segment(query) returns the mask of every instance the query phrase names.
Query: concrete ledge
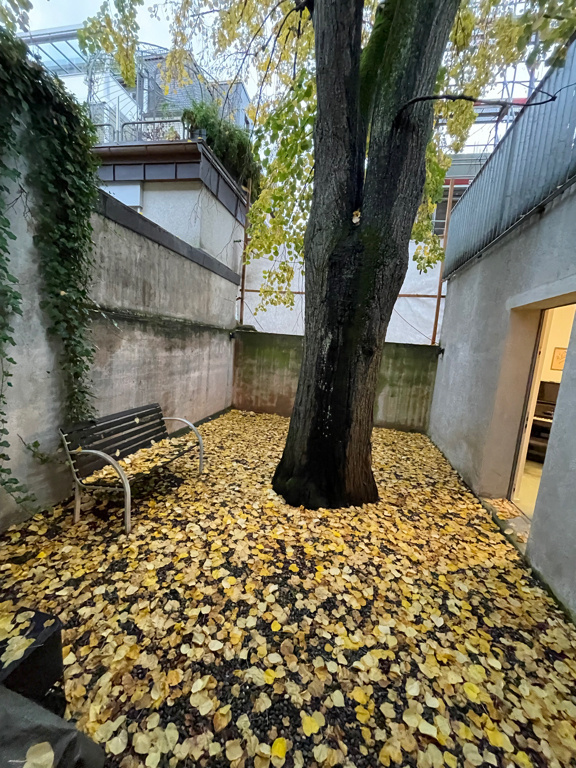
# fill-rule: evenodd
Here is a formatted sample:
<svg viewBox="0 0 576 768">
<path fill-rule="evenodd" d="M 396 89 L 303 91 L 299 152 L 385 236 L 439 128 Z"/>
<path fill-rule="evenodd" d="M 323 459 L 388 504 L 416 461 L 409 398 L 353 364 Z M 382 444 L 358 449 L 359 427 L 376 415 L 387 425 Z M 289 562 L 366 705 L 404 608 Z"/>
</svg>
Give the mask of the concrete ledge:
<svg viewBox="0 0 576 768">
<path fill-rule="evenodd" d="M 110 320 L 113 324 L 116 319 L 127 322 L 147 323 L 167 332 L 170 331 L 177 333 L 181 331 L 212 331 L 220 333 L 224 333 L 231 338 L 231 329 L 221 326 L 180 318 L 153 313 L 140 312 L 135 310 L 98 305 L 90 308 L 91 312 Z"/>
<path fill-rule="evenodd" d="M 164 247 L 238 286 L 241 281 L 240 275 L 203 250 L 192 246 L 143 216 L 100 189 L 96 212 L 108 219 Z"/>
</svg>

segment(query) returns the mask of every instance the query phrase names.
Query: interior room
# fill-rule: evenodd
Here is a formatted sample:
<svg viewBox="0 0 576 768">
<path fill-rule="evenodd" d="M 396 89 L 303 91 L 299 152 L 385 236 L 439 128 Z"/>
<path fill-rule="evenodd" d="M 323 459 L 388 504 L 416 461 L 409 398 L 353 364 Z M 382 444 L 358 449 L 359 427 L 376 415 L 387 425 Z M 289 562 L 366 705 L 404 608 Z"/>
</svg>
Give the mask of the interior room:
<svg viewBox="0 0 576 768">
<path fill-rule="evenodd" d="M 512 496 L 512 502 L 531 520 L 534 511 L 554 417 L 555 409 L 561 384 L 565 359 L 576 310 L 576 304 L 572 304 L 544 311 L 537 357 L 529 393 L 527 412 L 521 443 L 515 487 Z"/>
</svg>

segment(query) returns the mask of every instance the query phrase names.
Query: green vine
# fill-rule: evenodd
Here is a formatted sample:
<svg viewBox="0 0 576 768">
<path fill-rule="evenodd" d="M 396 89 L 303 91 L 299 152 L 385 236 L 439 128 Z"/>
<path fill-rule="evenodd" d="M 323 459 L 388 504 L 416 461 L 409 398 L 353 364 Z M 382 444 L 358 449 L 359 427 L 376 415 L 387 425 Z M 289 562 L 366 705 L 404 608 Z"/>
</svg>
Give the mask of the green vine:
<svg viewBox="0 0 576 768">
<path fill-rule="evenodd" d="M 90 371 L 95 352 L 90 337 L 90 306 L 88 293 L 92 272 L 90 220 L 97 194 L 96 177 L 97 162 L 91 151 L 95 138 L 93 127 L 85 111 L 66 90 L 59 80 L 50 76 L 38 63 L 28 58 L 26 46 L 6 30 L 0 29 L 0 230 L 0 413 L 0 487 L 19 503 L 31 501 L 33 497 L 13 475 L 10 466 L 7 411 L 7 388 L 11 386 L 15 361 L 12 350 L 17 344 L 11 319 L 14 314 L 22 314 L 22 298 L 16 287 L 17 281 L 10 271 L 10 242 L 15 239 L 8 216 L 9 196 L 17 179 L 21 177 L 19 159 L 22 154 L 27 160 L 24 184 L 31 194 L 31 214 L 34 225 L 34 243 L 38 253 L 42 290 L 41 306 L 48 320 L 48 332 L 60 342 L 59 368 L 64 386 L 66 418 L 74 422 L 93 414 L 90 384 Z"/>
</svg>

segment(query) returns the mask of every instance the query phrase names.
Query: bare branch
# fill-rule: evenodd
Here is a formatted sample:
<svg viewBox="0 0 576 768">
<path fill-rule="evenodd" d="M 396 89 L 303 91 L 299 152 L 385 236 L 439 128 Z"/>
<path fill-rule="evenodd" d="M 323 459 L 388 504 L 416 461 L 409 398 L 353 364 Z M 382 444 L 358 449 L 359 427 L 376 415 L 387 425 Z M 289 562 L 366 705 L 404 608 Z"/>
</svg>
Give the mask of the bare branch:
<svg viewBox="0 0 576 768">
<path fill-rule="evenodd" d="M 407 108 L 417 103 L 434 101 L 438 100 L 453 101 L 464 100 L 478 105 L 489 106 L 499 106 L 503 108 L 509 108 L 514 106 L 518 106 L 518 103 L 510 100 L 492 99 L 487 99 L 479 98 L 463 94 L 440 94 L 415 97 L 404 104 L 398 112 L 398 115 Z M 548 98 L 537 101 L 524 103 L 523 107 L 530 107 L 542 105 L 556 101 L 560 92 L 571 87 L 576 87 L 576 82 L 562 87 L 552 94 L 540 89 L 539 93 L 546 95 Z"/>
</svg>

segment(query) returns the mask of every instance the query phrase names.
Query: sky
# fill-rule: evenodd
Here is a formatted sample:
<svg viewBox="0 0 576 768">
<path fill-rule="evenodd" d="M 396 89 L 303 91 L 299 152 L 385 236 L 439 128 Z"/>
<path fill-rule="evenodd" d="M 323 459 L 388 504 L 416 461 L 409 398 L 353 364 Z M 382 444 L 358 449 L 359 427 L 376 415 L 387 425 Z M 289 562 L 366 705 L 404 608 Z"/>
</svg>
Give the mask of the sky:
<svg viewBox="0 0 576 768">
<path fill-rule="evenodd" d="M 33 0 L 33 8 L 30 14 L 30 30 L 35 30 L 74 25 L 80 26 L 86 18 L 96 13 L 101 5 L 102 0 Z M 169 47 L 170 39 L 168 24 L 165 20 L 152 19 L 148 10 L 149 6 L 147 2 L 139 11 L 138 19 L 140 26 L 140 40 L 162 46 Z"/>
</svg>

